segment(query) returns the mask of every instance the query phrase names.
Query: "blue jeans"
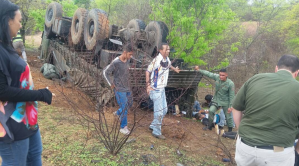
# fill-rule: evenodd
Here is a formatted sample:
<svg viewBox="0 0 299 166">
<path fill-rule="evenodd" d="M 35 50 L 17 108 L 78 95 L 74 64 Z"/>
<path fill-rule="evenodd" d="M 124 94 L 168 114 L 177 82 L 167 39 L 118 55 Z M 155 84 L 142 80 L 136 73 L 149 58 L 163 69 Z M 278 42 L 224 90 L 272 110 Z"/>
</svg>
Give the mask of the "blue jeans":
<svg viewBox="0 0 299 166">
<path fill-rule="evenodd" d="M 221 109 L 219 114 L 220 118 L 220 123 L 219 121 L 218 125 L 223 127 L 225 123 L 225 115 L 223 109 Z"/>
<path fill-rule="evenodd" d="M 167 104 L 166 100 L 165 89 L 161 90 L 154 90 L 150 91 L 150 97 L 152 101 L 153 99 L 154 107 L 154 118 L 150 126 L 153 130 L 153 134 L 158 135 L 162 135 L 161 131 L 162 121 L 167 112 Z"/>
<path fill-rule="evenodd" d="M 193 115 L 194 117 L 197 113 L 198 115 L 198 112 L 201 110 L 200 103 L 197 101 L 195 101 L 193 107 L 192 117 Z"/>
<path fill-rule="evenodd" d="M 127 114 L 128 110 L 132 105 L 132 101 L 131 92 L 123 92 L 115 91 L 116 98 L 117 102 L 120 107 L 117 111 L 117 115 L 120 117 L 120 121 L 121 121 L 120 127 L 123 128 L 127 126 Z"/>
<path fill-rule="evenodd" d="M 197 101 L 195 101 L 193 107 L 193 111 L 195 112 L 199 112 L 201 110 L 200 103 Z"/>
<path fill-rule="evenodd" d="M 23 140 L 17 141 L 12 142 L 14 143 L 8 143 L 0 142 L 0 155 L 2 159 L 2 166 L 41 166 L 42 164 L 41 156 L 42 152 L 42 144 L 41 140 L 40 131 L 38 130 L 35 134 L 28 138 Z"/>
</svg>

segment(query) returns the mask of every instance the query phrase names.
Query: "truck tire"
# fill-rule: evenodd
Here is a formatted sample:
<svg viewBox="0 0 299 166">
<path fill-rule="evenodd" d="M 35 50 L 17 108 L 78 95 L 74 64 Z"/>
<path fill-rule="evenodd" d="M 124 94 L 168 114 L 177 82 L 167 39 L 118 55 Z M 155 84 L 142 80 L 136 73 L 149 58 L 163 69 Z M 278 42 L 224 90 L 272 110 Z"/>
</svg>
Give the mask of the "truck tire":
<svg viewBox="0 0 299 166">
<path fill-rule="evenodd" d="M 62 16 L 62 7 L 59 3 L 55 2 L 53 2 L 49 4 L 46 11 L 45 19 L 45 23 L 47 27 L 51 27 L 54 23 L 55 18 L 61 18 Z"/>
<path fill-rule="evenodd" d="M 109 32 L 109 21 L 106 13 L 102 10 L 97 9 L 93 9 L 89 11 L 87 18 L 87 20 L 84 27 L 84 39 L 87 50 L 92 50 L 95 46 L 97 42 L 97 40 L 103 40 L 107 38 L 108 38 Z"/>
<path fill-rule="evenodd" d="M 162 43 L 167 43 L 167 37 L 169 32 L 168 28 L 164 22 L 160 21 L 152 21 L 146 26 L 145 31 L 148 32 L 153 32 L 154 34 L 154 41 L 153 41 L 150 43 L 149 44 L 148 52 L 151 56 L 154 51 L 156 47 L 157 52 L 158 51 L 159 47 Z"/>
<path fill-rule="evenodd" d="M 85 19 L 86 21 L 87 13 L 88 11 L 86 9 L 82 8 L 78 8 L 75 12 L 72 20 L 71 29 L 71 35 L 73 44 L 79 44 L 82 40 L 83 42 L 84 31 Z"/>
<path fill-rule="evenodd" d="M 127 27 L 128 29 L 132 29 L 136 31 L 144 30 L 146 27 L 146 23 L 145 25 L 144 21 L 137 19 L 133 19 L 128 23 Z"/>
</svg>

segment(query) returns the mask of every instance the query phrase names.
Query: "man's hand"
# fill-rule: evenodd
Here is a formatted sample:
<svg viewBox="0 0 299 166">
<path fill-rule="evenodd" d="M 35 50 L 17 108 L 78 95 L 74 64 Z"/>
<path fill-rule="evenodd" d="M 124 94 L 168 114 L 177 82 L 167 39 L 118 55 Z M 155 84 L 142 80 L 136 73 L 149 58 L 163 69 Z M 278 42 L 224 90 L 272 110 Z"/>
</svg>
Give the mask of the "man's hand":
<svg viewBox="0 0 299 166">
<path fill-rule="evenodd" d="M 200 71 L 199 67 L 200 66 L 196 66 L 195 65 L 194 70 L 198 71 L 199 69 Z"/>
<path fill-rule="evenodd" d="M 200 114 L 205 112 L 205 110 L 200 110 L 198 113 Z"/>
<path fill-rule="evenodd" d="M 111 86 L 112 91 L 113 89 L 114 91 L 115 86 L 113 83 Z"/>
<path fill-rule="evenodd" d="M 231 113 L 233 109 L 232 108 L 233 107 L 228 108 L 227 114 L 228 113 Z"/>
<path fill-rule="evenodd" d="M 181 72 L 179 71 L 181 70 L 177 67 L 175 68 L 172 66 L 170 66 L 171 69 L 177 73 Z"/>
<path fill-rule="evenodd" d="M 180 71 L 180 70 L 177 66 L 175 69 L 174 67 L 174 71 L 177 73 L 181 72 Z"/>
<path fill-rule="evenodd" d="M 151 90 L 152 90 L 154 89 L 150 86 L 147 86 L 147 94 L 149 95 Z"/>
</svg>

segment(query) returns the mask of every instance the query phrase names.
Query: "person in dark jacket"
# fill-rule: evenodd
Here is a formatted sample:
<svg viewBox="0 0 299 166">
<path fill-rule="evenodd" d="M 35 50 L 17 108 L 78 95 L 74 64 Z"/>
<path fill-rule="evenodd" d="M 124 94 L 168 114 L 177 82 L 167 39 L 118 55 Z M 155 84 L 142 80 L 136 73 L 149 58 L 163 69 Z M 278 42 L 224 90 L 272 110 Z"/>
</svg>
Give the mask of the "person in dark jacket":
<svg viewBox="0 0 299 166">
<path fill-rule="evenodd" d="M 52 93 L 47 89 L 33 90 L 33 82 L 28 64 L 21 58 L 17 54 L 12 44 L 12 38 L 16 36 L 18 31 L 22 27 L 21 23 L 22 17 L 18 6 L 7 0 L 0 0 L 0 79 L 0 155 L 2 159 L 2 165 L 16 165 L 20 166 L 31 165 L 38 166 L 42 165 L 41 159 L 42 147 L 41 138 L 37 121 L 37 101 L 42 101 L 51 104 L 52 100 Z"/>
</svg>

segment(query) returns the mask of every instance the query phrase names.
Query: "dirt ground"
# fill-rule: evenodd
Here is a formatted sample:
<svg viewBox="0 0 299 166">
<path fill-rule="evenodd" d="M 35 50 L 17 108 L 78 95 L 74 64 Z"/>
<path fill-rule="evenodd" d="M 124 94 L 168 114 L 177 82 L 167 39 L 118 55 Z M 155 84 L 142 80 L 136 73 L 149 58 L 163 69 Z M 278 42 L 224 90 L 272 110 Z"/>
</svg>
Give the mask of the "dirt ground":
<svg viewBox="0 0 299 166">
<path fill-rule="evenodd" d="M 153 112 L 149 110 L 144 110 L 137 108 L 129 112 L 128 119 L 128 125 L 130 129 L 135 121 L 135 127 L 130 138 L 134 138 L 144 142 L 144 144 L 155 144 L 155 146 L 168 145 L 184 151 L 185 155 L 197 157 L 208 156 L 220 161 L 224 158 L 234 157 L 235 141 L 227 138 L 219 137 L 215 133 L 214 129 L 211 131 L 206 131 L 202 130 L 203 125 L 201 123 L 194 120 L 183 117 L 177 117 L 173 115 L 167 114 L 163 120 L 162 133 L 168 139 L 164 140 L 158 140 L 151 135 L 151 132 L 148 128 L 153 118 Z M 28 52 L 28 62 L 30 66 L 36 90 L 37 89 L 48 87 L 54 95 L 53 99 L 52 106 L 62 108 L 72 111 L 79 110 L 90 115 L 90 117 L 99 117 L 98 113 L 94 111 L 93 106 L 88 105 L 85 103 L 90 103 L 90 99 L 82 93 L 70 85 L 56 81 L 45 79 L 39 70 L 43 63 L 37 58 L 39 52 Z M 113 111 L 117 110 L 117 107 L 108 107 L 104 110 L 107 121 L 113 121 Z M 205 92 L 198 92 L 200 97 L 209 92 L 206 88 Z M 227 132 L 227 127 L 224 128 Z"/>
<path fill-rule="evenodd" d="M 40 45 L 42 40 L 41 35 L 42 37 L 42 32 L 40 32 L 38 33 L 33 35 L 27 36 L 25 36 L 26 44 L 27 45 L 31 46 L 32 47 L 38 48 Z"/>
</svg>

